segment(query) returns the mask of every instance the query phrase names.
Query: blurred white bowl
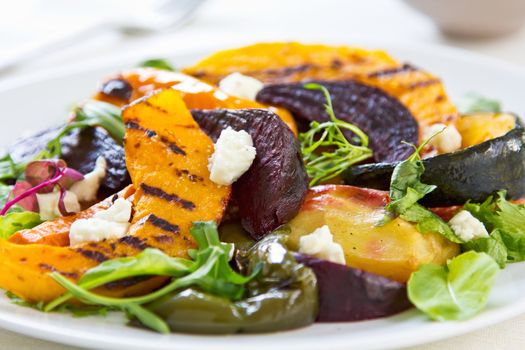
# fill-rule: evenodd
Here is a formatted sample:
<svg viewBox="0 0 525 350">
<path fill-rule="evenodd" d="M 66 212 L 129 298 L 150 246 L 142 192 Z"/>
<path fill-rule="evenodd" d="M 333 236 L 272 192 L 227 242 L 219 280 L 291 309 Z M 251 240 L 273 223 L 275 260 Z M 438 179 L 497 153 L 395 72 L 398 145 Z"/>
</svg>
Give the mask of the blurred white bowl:
<svg viewBox="0 0 525 350">
<path fill-rule="evenodd" d="M 525 0 L 403 0 L 408 4 L 416 9 L 432 18 L 438 27 L 446 34 L 455 36 L 472 37 L 493 37 L 511 33 L 521 28 L 525 22 Z"/>
</svg>

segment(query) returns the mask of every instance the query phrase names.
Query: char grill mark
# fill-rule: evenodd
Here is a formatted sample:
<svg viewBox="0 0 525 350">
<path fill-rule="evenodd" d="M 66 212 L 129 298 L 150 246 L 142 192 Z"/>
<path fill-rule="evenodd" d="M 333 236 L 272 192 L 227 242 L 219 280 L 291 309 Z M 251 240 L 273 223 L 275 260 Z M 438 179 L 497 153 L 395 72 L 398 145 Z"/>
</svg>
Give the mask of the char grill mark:
<svg viewBox="0 0 525 350">
<path fill-rule="evenodd" d="M 417 69 L 409 64 L 404 64 L 401 66 L 393 68 L 389 68 L 376 71 L 369 74 L 368 75 L 369 78 L 375 78 L 391 76 L 396 75 L 400 73 L 403 73 L 417 70 Z"/>
<path fill-rule="evenodd" d="M 165 231 L 177 234 L 181 231 L 178 225 L 170 223 L 170 222 L 157 216 L 153 214 L 151 214 L 146 221 L 157 227 Z"/>
<path fill-rule="evenodd" d="M 204 178 L 198 175 L 190 173 L 189 170 L 185 169 L 175 169 L 175 172 L 178 177 L 187 176 L 188 179 L 192 182 L 200 182 L 204 181 Z"/>
<path fill-rule="evenodd" d="M 79 248 L 77 251 L 78 252 L 85 257 L 91 260 L 101 263 L 105 261 L 109 260 L 109 258 L 101 252 Z"/>
<path fill-rule="evenodd" d="M 159 188 L 148 185 L 144 183 L 140 185 L 145 194 L 157 197 L 165 200 L 169 202 L 173 202 L 179 204 L 183 208 L 187 210 L 192 210 L 196 208 L 196 206 L 193 202 L 184 199 L 180 197 L 175 194 L 170 194 Z"/>
<path fill-rule="evenodd" d="M 51 272 L 57 272 L 64 276 L 75 279 L 78 278 L 78 273 L 60 271 L 53 266 L 43 263 L 41 263 L 38 265 L 40 269 Z"/>
<path fill-rule="evenodd" d="M 129 129 L 143 131 L 148 138 L 152 138 L 158 136 L 157 132 L 153 130 L 145 128 L 135 121 L 129 121 L 124 125 Z M 185 156 L 186 152 L 180 147 L 176 143 L 169 140 L 165 136 L 160 136 L 159 140 L 174 153 Z"/>
<path fill-rule="evenodd" d="M 441 82 L 439 79 L 427 79 L 429 80 L 425 80 L 412 83 L 409 86 L 408 84 L 408 89 L 410 90 L 414 90 L 418 88 L 421 88 L 433 85 L 438 84 Z"/>
<path fill-rule="evenodd" d="M 143 250 L 151 246 L 147 245 L 144 241 L 144 240 L 134 236 L 125 236 L 121 238 L 120 237 L 119 242 L 125 244 L 134 248 L 138 250 Z"/>
<path fill-rule="evenodd" d="M 186 152 L 174 142 L 169 141 L 169 140 L 162 136 L 163 137 L 160 137 L 161 142 L 165 144 L 173 153 L 181 155 L 186 156 Z"/>
</svg>

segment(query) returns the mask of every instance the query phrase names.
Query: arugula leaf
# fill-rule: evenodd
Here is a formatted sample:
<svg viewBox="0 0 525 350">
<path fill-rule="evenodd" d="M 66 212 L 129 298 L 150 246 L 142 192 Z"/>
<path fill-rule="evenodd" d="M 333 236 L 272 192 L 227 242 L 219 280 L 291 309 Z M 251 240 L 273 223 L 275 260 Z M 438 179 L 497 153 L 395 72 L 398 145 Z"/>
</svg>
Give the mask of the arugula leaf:
<svg viewBox="0 0 525 350">
<path fill-rule="evenodd" d="M 92 289 L 111 282 L 132 277 L 149 275 L 168 276 L 181 276 L 190 272 L 193 268 L 193 263 L 187 259 L 179 258 L 173 258 L 168 256 L 158 249 L 147 248 L 136 256 L 120 258 L 106 261 L 95 267 L 87 271 L 78 282 L 78 286 L 85 289 Z M 59 305 L 72 298 L 73 294 L 67 293 L 53 301 L 46 306 L 46 311 L 50 311 Z"/>
<path fill-rule="evenodd" d="M 93 100 L 87 102 L 73 111 L 74 116 L 71 122 L 62 128 L 54 138 L 48 142 L 45 148 L 41 151 L 31 160 L 26 163 L 15 163 L 9 154 L 0 158 L 0 185 L 7 180 L 17 180 L 23 173 L 30 162 L 39 160 L 59 158 L 61 154 L 61 139 L 71 131 L 77 129 L 99 126 L 107 130 L 110 135 L 117 141 L 122 143 L 125 133 L 125 127 L 121 117 L 121 109 L 108 103 Z"/>
<path fill-rule="evenodd" d="M 462 241 L 453 231 L 447 223 L 434 213 L 417 203 L 423 197 L 434 190 L 437 186 L 421 183 L 420 178 L 424 171 L 424 166 L 419 154 L 420 150 L 428 143 L 429 139 L 417 148 L 413 154 L 404 161 L 400 162 L 395 168 L 391 177 L 390 192 L 390 197 L 391 201 L 386 208 L 391 214 L 398 215 L 403 219 L 417 224 L 416 228 L 422 233 L 428 233 L 435 232 L 440 234 L 449 240 L 456 243 L 462 243 Z"/>
<path fill-rule="evenodd" d="M 462 114 L 467 114 L 483 112 L 487 112 L 500 113 L 502 109 L 499 101 L 487 98 L 483 96 L 476 93 L 469 93 L 465 94 L 458 104 L 458 108 Z"/>
<path fill-rule="evenodd" d="M 25 211 L 23 212 L 15 212 L 7 213 L 6 215 L 0 216 L 0 239 L 8 239 L 12 235 L 18 231 L 25 229 L 29 229 L 34 227 L 42 223 L 41 219 L 39 214 L 34 212 Z"/>
<path fill-rule="evenodd" d="M 506 191 L 500 191 L 496 197 L 490 197 L 483 203 L 479 204 L 469 203 L 465 204 L 464 209 L 469 211 L 478 219 L 483 222 L 485 226 L 491 230 L 490 236 L 500 241 L 506 248 L 508 262 L 517 262 L 525 260 L 525 206 L 518 204 L 514 204 L 506 200 Z"/>
<path fill-rule="evenodd" d="M 113 309 L 106 307 L 102 306 L 84 305 L 78 306 L 80 305 L 64 304 L 56 311 L 60 312 L 69 313 L 73 315 L 73 317 L 78 318 L 93 316 L 101 316 L 105 317 L 109 314 L 107 313 Z M 43 312 L 43 306 L 41 310 Z"/>
<path fill-rule="evenodd" d="M 43 302 L 33 303 L 27 301 L 21 298 L 15 294 L 9 291 L 5 291 L 5 296 L 9 299 L 11 303 L 21 306 L 25 307 L 29 307 L 40 311 L 43 311 L 44 304 Z"/>
<path fill-rule="evenodd" d="M 229 263 L 234 246 L 220 241 L 216 224 L 212 222 L 195 222 L 190 232 L 198 244 L 198 248 L 189 252 L 193 260 L 169 257 L 162 252 L 154 249 L 149 249 L 134 257 L 122 258 L 105 262 L 97 267 L 88 271 L 84 277 L 80 280 L 78 285 L 72 282 L 57 272 L 53 272 L 49 275 L 69 292 L 46 305 L 45 311 L 51 311 L 72 297 L 75 297 L 89 304 L 118 308 L 137 318 L 145 325 L 160 332 L 166 332 L 167 326 L 163 321 L 155 315 L 140 306 L 158 299 L 176 290 L 193 286 L 199 287 L 203 291 L 233 300 L 238 300 L 243 297 L 245 290 L 244 285 L 251 280 L 259 272 L 260 268 L 255 269 L 251 275 L 245 276 L 239 274 L 233 270 Z M 88 290 L 110 282 L 136 276 L 147 276 L 158 275 L 172 277 L 172 281 L 161 289 L 143 296 L 127 298 L 115 298 L 98 295 Z"/>
<path fill-rule="evenodd" d="M 191 271 L 194 263 L 182 258 L 174 258 L 170 257 L 156 249 L 149 248 L 134 257 L 125 257 L 107 261 L 88 271 L 79 281 L 79 285 L 84 286 L 99 286 L 116 280 L 144 275 L 179 276 L 183 275 Z"/>
<path fill-rule="evenodd" d="M 152 59 L 146 60 L 140 63 L 139 66 L 142 67 L 147 67 L 154 68 L 162 70 L 170 71 L 174 71 L 176 70 L 167 60 L 158 58 L 156 59 Z"/>
<path fill-rule="evenodd" d="M 122 143 L 125 133 L 125 127 L 121 117 L 121 112 L 120 108 L 108 103 L 100 101 L 90 100 L 73 110 L 73 117 L 72 121 L 63 127 L 54 138 L 47 143 L 46 148 L 36 155 L 32 161 L 36 160 L 51 159 L 60 157 L 61 153 L 61 139 L 70 132 L 75 129 L 83 129 L 89 127 L 94 127 L 99 126 L 103 128 L 117 141 Z M 26 165 L 18 165 L 23 171 Z"/>
<path fill-rule="evenodd" d="M 431 318 L 437 320 L 462 320 L 470 318 L 483 309 L 486 304 L 489 294 L 499 270 L 498 264 L 487 254 L 470 251 L 458 256 L 448 262 L 446 267 L 432 264 L 423 265 L 419 270 L 411 275 L 407 286 L 409 299 L 417 308 L 424 312 Z"/>
<path fill-rule="evenodd" d="M 117 141 L 122 143 L 125 135 L 125 127 L 121 117 L 121 112 L 120 108 L 108 103 L 100 101 L 91 100 L 74 109 L 73 114 L 73 120 L 60 131 L 55 138 L 48 142 L 47 146 L 40 154 L 35 157 L 35 160 L 44 159 L 52 159 L 61 155 L 61 145 L 60 140 L 71 131 L 75 129 L 81 129 L 98 126 L 103 128 Z"/>
<path fill-rule="evenodd" d="M 166 322 L 154 313 L 148 310 L 137 304 L 130 303 L 123 308 L 130 316 L 135 317 L 145 326 L 162 334 L 166 334 L 170 332 L 170 329 Z"/>
<path fill-rule="evenodd" d="M 363 131 L 353 124 L 342 121 L 336 118 L 329 91 L 322 85 L 313 83 L 309 83 L 304 85 L 306 89 L 322 91 L 326 99 L 325 110 L 331 120 L 321 123 L 314 121 L 310 124 L 310 130 L 299 135 L 299 139 L 301 143 L 301 152 L 310 181 L 310 186 L 329 180 L 341 174 L 344 170 L 353 165 L 369 158 L 373 155 L 372 151 L 368 146 L 368 137 Z M 345 129 L 350 131 L 356 136 L 355 139 L 361 145 L 356 145 L 349 142 L 343 133 Z"/>
</svg>

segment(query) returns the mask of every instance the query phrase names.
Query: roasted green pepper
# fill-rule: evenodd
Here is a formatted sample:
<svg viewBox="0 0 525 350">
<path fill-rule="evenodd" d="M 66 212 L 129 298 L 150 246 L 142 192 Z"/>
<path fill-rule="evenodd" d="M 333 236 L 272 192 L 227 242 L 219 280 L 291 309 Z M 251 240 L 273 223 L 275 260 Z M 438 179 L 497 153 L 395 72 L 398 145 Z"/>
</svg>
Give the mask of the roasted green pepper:
<svg viewBox="0 0 525 350">
<path fill-rule="evenodd" d="M 247 332 L 264 332 L 279 331 L 307 326 L 315 321 L 318 311 L 317 281 L 312 270 L 296 262 L 292 254 L 286 248 L 285 243 L 286 235 L 276 234 L 267 237 L 240 255 L 239 263 L 249 274 L 259 266 L 262 270 L 247 286 L 247 296 L 239 301 L 232 301 L 193 289 L 188 289 L 169 295 L 146 306 L 167 322 L 172 331 L 215 334 Z"/>
</svg>

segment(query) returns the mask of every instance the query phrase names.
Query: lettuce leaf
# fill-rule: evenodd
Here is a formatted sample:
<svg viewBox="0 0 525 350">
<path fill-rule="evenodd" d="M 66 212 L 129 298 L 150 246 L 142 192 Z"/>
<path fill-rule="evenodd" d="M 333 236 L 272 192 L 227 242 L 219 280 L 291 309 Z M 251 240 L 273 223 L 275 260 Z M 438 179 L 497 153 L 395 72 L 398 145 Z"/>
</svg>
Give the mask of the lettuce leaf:
<svg viewBox="0 0 525 350">
<path fill-rule="evenodd" d="M 488 242 L 466 245 L 466 249 L 472 249 L 478 251 L 484 251 L 493 256 L 496 252 L 499 260 L 502 253 L 501 244 L 506 248 L 506 262 L 517 262 L 525 260 L 525 206 L 521 204 L 514 204 L 506 200 L 506 191 L 500 191 L 497 196 L 488 198 L 485 202 L 480 204 L 470 203 L 465 204 L 464 209 L 469 211 L 491 231 L 490 236 L 487 240 L 491 238 L 500 242 L 500 246 L 495 250 L 496 243 L 492 242 Z"/>
<path fill-rule="evenodd" d="M 417 308 L 425 313 L 432 319 L 441 321 L 448 320 L 462 320 L 470 318 L 475 315 L 485 307 L 489 294 L 499 270 L 498 264 L 488 254 L 469 251 L 458 256 L 448 262 L 446 267 L 432 264 L 424 265 L 416 272 L 411 275 L 407 286 L 409 299 Z"/>
<path fill-rule="evenodd" d="M 496 230 L 491 233 L 489 237 L 485 238 L 480 238 L 472 240 L 463 244 L 462 248 L 467 251 L 472 250 L 478 252 L 483 252 L 491 256 L 498 264 L 501 268 L 505 267 L 508 257 L 508 251 L 499 231 L 500 230 Z"/>
</svg>

